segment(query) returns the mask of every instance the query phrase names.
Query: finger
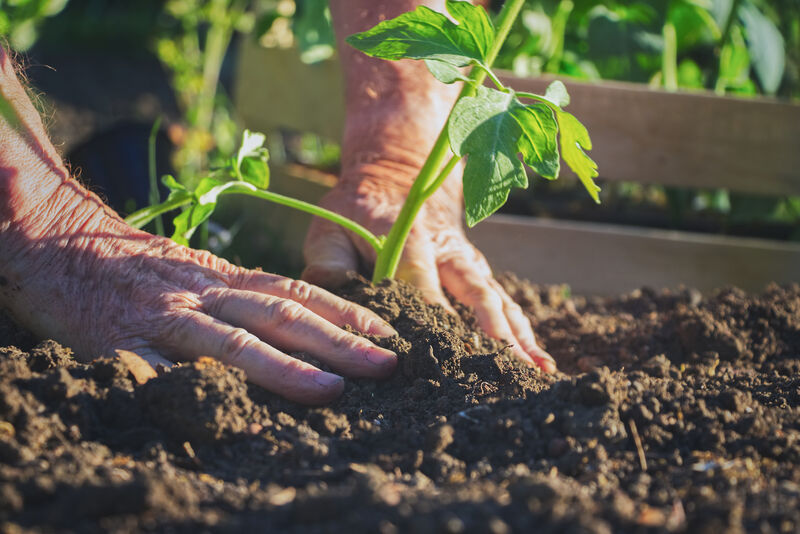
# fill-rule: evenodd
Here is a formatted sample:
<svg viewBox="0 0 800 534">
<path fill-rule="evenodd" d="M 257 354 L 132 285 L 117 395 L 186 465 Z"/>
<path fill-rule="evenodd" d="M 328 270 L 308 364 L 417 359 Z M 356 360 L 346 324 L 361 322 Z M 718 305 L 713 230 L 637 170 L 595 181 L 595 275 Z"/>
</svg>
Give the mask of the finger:
<svg viewBox="0 0 800 534">
<path fill-rule="evenodd" d="M 490 278 L 484 277 L 473 263 L 468 264 L 462 260 L 452 260 L 439 265 L 440 273 L 443 284 L 453 295 L 456 299 L 473 308 L 478 320 L 479 325 L 493 338 L 500 339 L 512 344 L 511 351 L 521 360 L 531 364 L 535 363 L 532 357 L 525 352 L 510 325 L 504 311 L 504 303 L 502 298 L 489 283 Z"/>
<path fill-rule="evenodd" d="M 313 284 L 328 288 L 335 288 L 344 284 L 347 280 L 347 272 L 358 270 L 358 254 L 350 238 L 345 231 L 333 223 L 315 218 L 312 222 L 304 244 L 304 255 L 306 266 L 302 274 L 303 279 Z"/>
<path fill-rule="evenodd" d="M 398 357 L 392 352 L 375 345 L 366 339 L 342 330 L 294 301 L 248 291 L 226 289 L 212 291 L 204 300 L 203 305 L 211 315 L 229 324 L 239 326 L 278 347 L 287 351 L 302 351 L 310 354 L 330 365 L 339 372 L 352 376 L 382 377 L 389 376 L 396 366 Z"/>
<path fill-rule="evenodd" d="M 503 302 L 503 308 L 505 316 L 508 321 L 512 331 L 521 344 L 521 348 L 532 358 L 539 368 L 546 372 L 551 373 L 555 372 L 557 369 L 554 359 L 536 343 L 534 333 L 530 321 L 526 316 L 519 305 L 509 296 L 499 282 L 492 278 L 489 282 L 494 289 L 501 298 Z"/>
<path fill-rule="evenodd" d="M 143 348 L 141 349 L 137 349 L 133 352 L 157 370 L 159 365 L 169 368 L 173 367 L 174 363 L 164 357 L 158 352 L 149 348 Z"/>
<path fill-rule="evenodd" d="M 397 272 L 397 278 L 406 281 L 420 290 L 428 303 L 440 305 L 452 314 L 456 313 L 443 291 L 432 247 L 409 247 L 405 251 Z"/>
<path fill-rule="evenodd" d="M 334 295 L 327 291 L 303 281 L 260 272 L 252 272 L 252 274 L 238 285 L 239 289 L 259 292 L 294 301 L 330 322 L 341 327 L 349 325 L 359 331 L 379 336 L 394 336 L 398 333 L 374 312 Z"/>
<path fill-rule="evenodd" d="M 344 380 L 335 374 L 324 372 L 305 362 L 291 357 L 259 340 L 255 335 L 200 312 L 191 311 L 179 319 L 171 332 L 180 343 L 174 347 L 175 352 L 190 360 L 203 356 L 209 356 L 226 364 L 242 368 L 250 381 L 290 400 L 306 404 L 322 404 L 332 401 L 340 395 L 344 386 Z"/>
</svg>

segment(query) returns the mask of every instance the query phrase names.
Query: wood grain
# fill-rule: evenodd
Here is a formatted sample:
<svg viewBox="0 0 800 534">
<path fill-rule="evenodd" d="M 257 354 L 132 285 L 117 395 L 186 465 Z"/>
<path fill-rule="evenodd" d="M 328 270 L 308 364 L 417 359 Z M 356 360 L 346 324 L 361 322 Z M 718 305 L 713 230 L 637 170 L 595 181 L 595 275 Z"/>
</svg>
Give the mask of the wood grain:
<svg viewBox="0 0 800 534">
<path fill-rule="evenodd" d="M 611 295 L 627 292 L 643 286 L 674 288 L 682 284 L 705 291 L 732 285 L 750 291 L 760 291 L 770 282 L 787 283 L 800 281 L 800 244 L 757 239 L 636 228 L 604 224 L 561 221 L 506 215 L 495 215 L 468 231 L 468 236 L 487 257 L 495 272 L 512 271 L 521 276 L 542 284 L 569 284 L 575 293 Z"/>
</svg>

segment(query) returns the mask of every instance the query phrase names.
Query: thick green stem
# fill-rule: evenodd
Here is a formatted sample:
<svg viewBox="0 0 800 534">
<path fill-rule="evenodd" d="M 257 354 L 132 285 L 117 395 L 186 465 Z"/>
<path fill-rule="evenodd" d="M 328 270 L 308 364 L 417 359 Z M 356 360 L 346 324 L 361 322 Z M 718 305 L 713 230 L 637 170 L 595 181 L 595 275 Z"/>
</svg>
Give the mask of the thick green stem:
<svg viewBox="0 0 800 534">
<path fill-rule="evenodd" d="M 442 165 L 449 152 L 449 137 L 447 131 L 446 122 L 412 186 L 398 216 L 387 237 L 382 249 L 378 253 L 373 274 L 373 282 L 379 282 L 385 278 L 391 278 L 395 276 L 403 250 L 414 221 L 423 204 L 439 187 L 460 158 L 453 156 L 443 170 Z M 495 39 L 487 55 L 485 65 L 490 68 L 497 56 L 513 24 L 526 0 L 507 0 L 497 18 Z M 457 100 L 474 94 L 477 86 L 483 82 L 487 75 L 486 68 L 473 68 L 469 76 L 470 81 L 465 83 Z"/>
</svg>

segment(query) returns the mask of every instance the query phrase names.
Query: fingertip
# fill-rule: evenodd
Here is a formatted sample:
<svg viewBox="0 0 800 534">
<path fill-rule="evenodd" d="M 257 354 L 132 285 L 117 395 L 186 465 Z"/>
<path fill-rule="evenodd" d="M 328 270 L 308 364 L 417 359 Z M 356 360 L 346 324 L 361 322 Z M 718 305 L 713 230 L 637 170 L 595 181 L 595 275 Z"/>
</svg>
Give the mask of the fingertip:
<svg viewBox="0 0 800 534">
<path fill-rule="evenodd" d="M 345 385 L 343 377 L 335 374 L 322 371 L 315 371 L 313 374 L 313 380 L 317 387 L 311 392 L 305 392 L 294 399 L 304 404 L 326 404 L 331 402 L 338 398 L 342 393 Z"/>
<path fill-rule="evenodd" d="M 527 352 L 530 356 L 535 364 L 543 371 L 551 374 L 557 372 L 557 366 L 553 357 L 536 344 L 532 347 L 528 347 Z"/>
<path fill-rule="evenodd" d="M 537 357 L 533 357 L 534 363 L 544 372 L 550 374 L 557 372 L 557 367 L 554 360 L 545 358 Z"/>
<path fill-rule="evenodd" d="M 387 322 L 379 318 L 376 318 L 369 323 L 365 333 L 382 337 L 393 337 L 399 335 L 397 331 Z"/>
<path fill-rule="evenodd" d="M 385 378 L 393 374 L 397 366 L 398 360 L 396 353 L 387 349 L 376 347 L 369 349 L 366 355 L 367 360 L 373 365 L 373 371 L 369 374 L 376 378 Z"/>
<path fill-rule="evenodd" d="M 329 289 L 334 289 L 343 285 L 348 279 L 348 270 L 338 266 L 322 264 L 309 264 L 303 271 L 301 275 L 302 280 L 317 286 Z"/>
<path fill-rule="evenodd" d="M 512 353 L 516 358 L 529 366 L 537 365 L 533 357 L 526 352 L 518 345 L 513 345 L 509 348 L 511 348 Z"/>
</svg>

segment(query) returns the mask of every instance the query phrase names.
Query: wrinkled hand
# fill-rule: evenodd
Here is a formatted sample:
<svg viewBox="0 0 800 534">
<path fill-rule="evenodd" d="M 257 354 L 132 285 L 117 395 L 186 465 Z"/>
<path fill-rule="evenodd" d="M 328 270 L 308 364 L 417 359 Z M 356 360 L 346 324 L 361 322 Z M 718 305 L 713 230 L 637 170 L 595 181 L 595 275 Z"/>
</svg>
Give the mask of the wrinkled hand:
<svg viewBox="0 0 800 534">
<path fill-rule="evenodd" d="M 429 302 L 442 305 L 447 310 L 454 312 L 442 288 L 447 290 L 458 300 L 474 309 L 481 327 L 491 336 L 509 343 L 517 357 L 548 372 L 556 370 L 553 359 L 537 345 L 529 320 L 495 279 L 485 258 L 466 238 L 461 222 L 463 218 L 459 176 L 453 176 L 424 205 L 411 231 L 397 275 L 420 289 Z M 352 218 L 378 235 L 387 234 L 405 199 L 406 190 L 398 185 L 409 180 L 390 176 L 402 171 L 390 168 L 376 169 L 373 165 L 368 172 L 369 176 L 343 176 L 339 183 L 323 200 L 322 204 L 327 208 Z M 314 219 L 304 247 L 307 266 L 303 274 L 303 279 L 327 287 L 335 287 L 343 281 L 348 270 L 358 270 L 360 257 L 370 264 L 374 263 L 375 252 L 366 242 L 336 225 L 320 219 Z"/>
<path fill-rule="evenodd" d="M 25 298 L 13 308 L 14 315 L 40 335 L 52 337 L 74 348 L 78 354 L 91 357 L 114 354 L 118 348 L 133 351 L 153 365 L 208 356 L 243 369 L 251 381 L 292 400 L 307 403 L 323 403 L 336 398 L 343 390 L 343 379 L 290 356 L 286 352 L 304 351 L 348 376 L 385 377 L 396 367 L 396 355 L 338 327 L 350 325 L 361 331 L 386 336 L 396 332 L 375 314 L 307 283 L 267 273 L 238 268 L 206 252 L 181 247 L 168 240 L 132 230 L 112 219 L 100 218 L 101 227 L 63 235 L 37 240 L 37 252 L 23 254 L 21 258 L 38 260 L 24 267 L 24 278 L 10 273 L 20 271 L 19 265 L 4 270 L 7 282 L 0 295 L 14 301 L 13 291 Z"/>
<path fill-rule="evenodd" d="M 251 381 L 290 399 L 307 403 L 329 402 L 342 392 L 343 379 L 286 354 L 293 351 L 307 352 L 337 371 L 351 376 L 386 377 L 396 366 L 396 355 L 338 327 L 346 325 L 376 335 L 394 335 L 393 329 L 375 314 L 309 284 L 271 274 L 238 268 L 208 253 L 179 246 L 168 240 L 131 230 L 116 221 L 101 219 L 102 227 L 70 234 L 69 241 L 86 243 L 86 247 L 72 246 L 61 237 L 39 240 L 37 253 L 24 255 L 40 260 L 24 269 L 25 277 L 6 276 L 7 283 L 0 294 L 15 291 L 24 295 L 25 304 L 12 311 L 38 334 L 55 338 L 89 357 L 115 354 L 116 349 L 132 350 L 153 365 L 208 356 L 243 369 Z"/>
<path fill-rule="evenodd" d="M 338 327 L 346 325 L 377 335 L 394 335 L 393 329 L 373 313 L 304 282 L 236 267 L 206 252 L 192 250 L 129 227 L 98 198 L 81 187 L 70 175 L 46 135 L 39 116 L 16 77 L 10 58 L 0 46 L 0 272 L 0 308 L 40 337 L 49 337 L 72 347 L 83 358 L 114 355 L 118 349 L 133 351 L 154 365 L 209 356 L 244 369 L 250 380 L 290 399 L 307 403 L 326 403 L 342 393 L 343 379 L 286 354 L 294 350 L 309 353 L 338 372 L 352 376 L 385 377 L 396 367 L 396 355 Z"/>
</svg>

